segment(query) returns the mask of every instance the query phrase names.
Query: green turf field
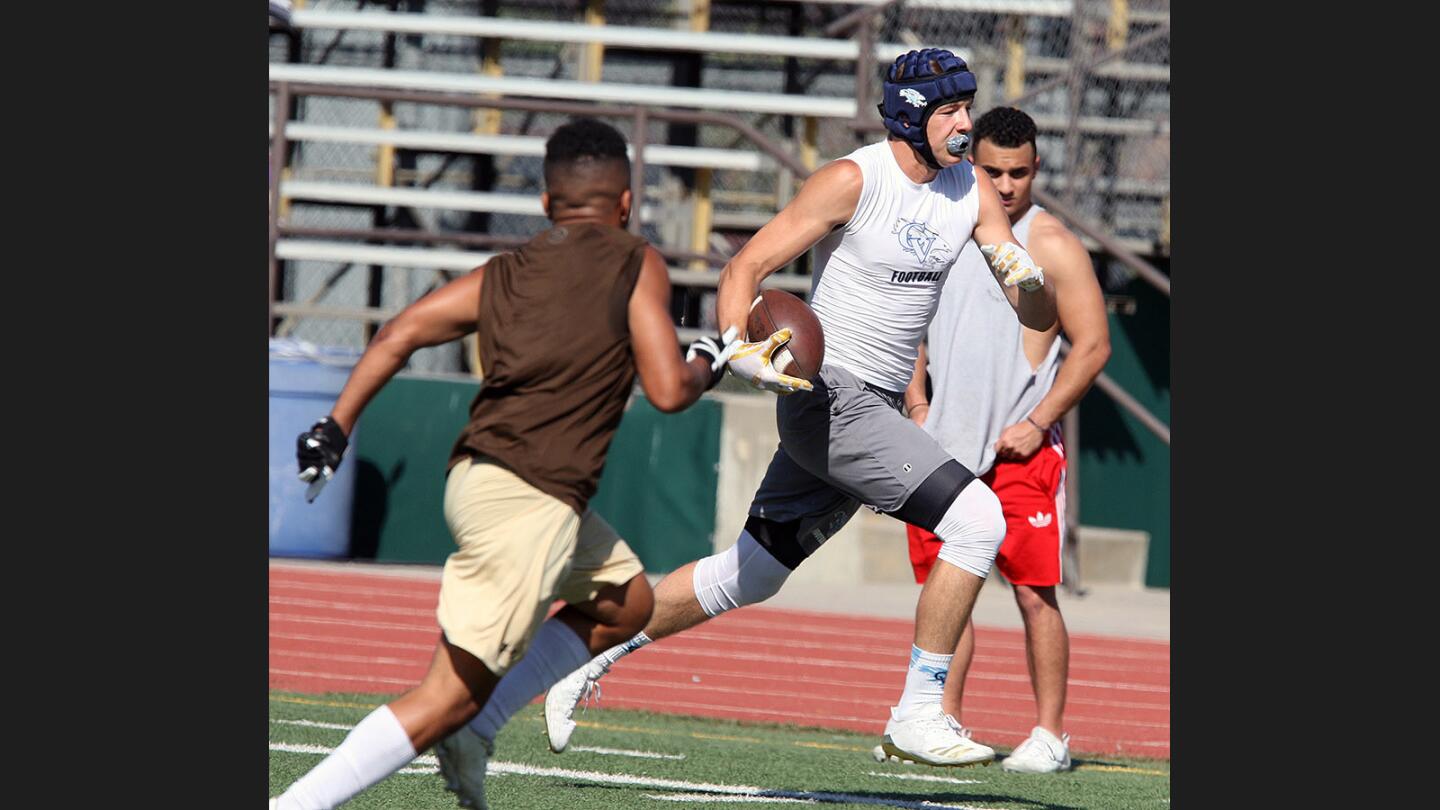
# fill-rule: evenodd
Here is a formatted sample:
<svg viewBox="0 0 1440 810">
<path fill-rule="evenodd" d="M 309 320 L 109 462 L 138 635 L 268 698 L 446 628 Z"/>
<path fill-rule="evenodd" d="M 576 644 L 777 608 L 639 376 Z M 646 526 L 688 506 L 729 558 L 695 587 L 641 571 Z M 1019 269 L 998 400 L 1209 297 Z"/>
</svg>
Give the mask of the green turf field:
<svg viewBox="0 0 1440 810">
<path fill-rule="evenodd" d="M 726 808 L 819 804 L 827 807 L 982 808 L 1149 810 L 1170 807 L 1169 761 L 1079 757 L 1070 773 L 1042 776 L 1007 774 L 998 766 L 943 769 L 875 763 L 868 754 L 878 739 L 848 732 L 663 715 L 603 708 L 584 713 L 569 752 L 555 756 L 546 747 L 539 705 L 529 705 L 501 732 L 487 782 L 487 796 L 493 809 L 534 808 L 538 810 L 604 810 L 647 807 Z M 337 745 L 352 726 L 387 698 L 370 695 L 304 695 L 272 691 L 270 698 L 270 789 L 273 796 L 316 764 L 323 753 Z M 428 750 L 405 770 L 366 791 L 343 807 L 426 810 L 457 807 L 452 794 L 446 793 Z M 587 751 L 576 748 L 610 749 L 628 754 Z"/>
</svg>

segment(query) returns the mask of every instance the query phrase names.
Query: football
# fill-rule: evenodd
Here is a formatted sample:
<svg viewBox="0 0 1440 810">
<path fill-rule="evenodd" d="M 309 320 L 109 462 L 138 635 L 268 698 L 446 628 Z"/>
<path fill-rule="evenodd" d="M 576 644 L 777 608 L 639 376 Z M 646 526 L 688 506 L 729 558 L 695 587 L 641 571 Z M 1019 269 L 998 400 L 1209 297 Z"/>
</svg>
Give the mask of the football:
<svg viewBox="0 0 1440 810">
<path fill-rule="evenodd" d="M 818 317 L 802 299 L 790 293 L 775 289 L 765 289 L 751 306 L 747 322 L 747 341 L 762 341 L 776 330 L 788 327 L 792 332 L 791 340 L 775 354 L 771 363 L 781 373 L 814 381 L 824 360 L 824 337 Z"/>
</svg>

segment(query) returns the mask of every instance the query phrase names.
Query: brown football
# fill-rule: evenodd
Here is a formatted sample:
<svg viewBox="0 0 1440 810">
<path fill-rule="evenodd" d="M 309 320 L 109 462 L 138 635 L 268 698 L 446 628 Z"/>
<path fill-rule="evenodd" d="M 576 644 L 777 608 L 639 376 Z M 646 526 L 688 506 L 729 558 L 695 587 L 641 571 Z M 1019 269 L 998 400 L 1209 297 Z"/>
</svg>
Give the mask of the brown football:
<svg viewBox="0 0 1440 810">
<path fill-rule="evenodd" d="M 751 307 L 747 323 L 747 341 L 762 341 L 775 331 L 787 327 L 792 330 L 791 340 L 777 352 L 772 361 L 775 368 L 782 373 L 814 381 L 824 360 L 824 338 L 821 325 L 816 315 L 802 299 L 790 293 L 776 289 L 765 289 Z"/>
</svg>

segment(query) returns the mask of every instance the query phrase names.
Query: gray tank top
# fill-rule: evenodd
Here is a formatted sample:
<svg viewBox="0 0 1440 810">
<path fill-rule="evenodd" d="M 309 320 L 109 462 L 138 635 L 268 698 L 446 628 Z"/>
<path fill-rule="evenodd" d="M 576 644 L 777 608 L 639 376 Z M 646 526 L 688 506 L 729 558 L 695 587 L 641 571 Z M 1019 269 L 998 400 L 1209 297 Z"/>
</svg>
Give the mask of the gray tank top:
<svg viewBox="0 0 1440 810">
<path fill-rule="evenodd" d="M 1051 388 L 1058 369 L 1059 339 L 1054 340 L 1039 366 L 1032 370 L 1023 348 L 1023 328 L 972 239 L 966 241 L 941 292 L 939 305 L 928 330 L 928 372 L 934 390 L 924 429 L 963 465 L 978 476 L 987 473 L 995 461 L 994 444 L 1005 427 L 1023 420 Z M 1020 244 L 1026 245 L 1031 222 L 1043 208 L 1034 204 L 1011 228 Z"/>
</svg>

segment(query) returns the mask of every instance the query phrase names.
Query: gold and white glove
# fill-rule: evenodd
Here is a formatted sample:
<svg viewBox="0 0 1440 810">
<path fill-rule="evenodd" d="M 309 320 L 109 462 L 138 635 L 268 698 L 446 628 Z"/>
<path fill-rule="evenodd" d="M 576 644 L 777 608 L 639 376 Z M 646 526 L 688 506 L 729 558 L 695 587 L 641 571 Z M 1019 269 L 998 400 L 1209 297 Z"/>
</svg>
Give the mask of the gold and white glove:
<svg viewBox="0 0 1440 810">
<path fill-rule="evenodd" d="M 762 341 L 744 343 L 737 347 L 730 357 L 727 367 L 732 374 L 745 380 L 756 387 L 783 395 L 787 395 L 799 391 L 812 391 L 814 386 L 807 380 L 780 373 L 772 364 L 774 356 L 793 337 L 790 328 L 781 328 Z"/>
<path fill-rule="evenodd" d="M 1038 266 L 1023 246 L 1007 241 L 998 246 L 994 245 L 983 245 L 979 248 L 995 274 L 1002 279 L 1002 283 L 1007 287 L 1019 286 L 1023 291 L 1032 292 L 1040 289 L 1045 285 L 1043 269 Z"/>
</svg>

